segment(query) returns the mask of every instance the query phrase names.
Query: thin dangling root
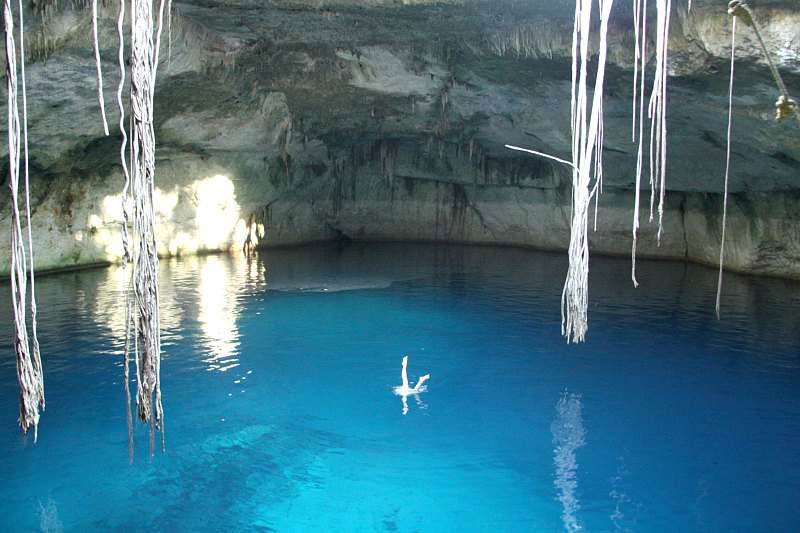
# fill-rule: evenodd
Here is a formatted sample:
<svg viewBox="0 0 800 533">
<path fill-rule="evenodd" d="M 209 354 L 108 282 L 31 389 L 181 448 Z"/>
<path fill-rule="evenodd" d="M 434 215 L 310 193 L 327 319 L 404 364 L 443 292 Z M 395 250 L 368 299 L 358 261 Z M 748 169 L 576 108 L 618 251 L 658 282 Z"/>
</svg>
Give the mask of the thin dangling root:
<svg viewBox="0 0 800 533">
<path fill-rule="evenodd" d="M 715 307 L 717 318 L 720 319 L 720 309 L 723 275 L 725 244 L 727 217 L 728 191 L 730 167 L 733 108 L 734 68 L 735 64 L 735 47 L 736 17 L 732 17 L 731 36 L 731 54 L 730 69 L 729 96 L 728 122 L 727 129 L 726 164 L 724 182 L 723 205 L 723 210 L 720 251 L 718 282 Z"/>
<path fill-rule="evenodd" d="M 648 109 L 649 117 L 651 121 L 650 136 L 650 183 L 651 187 L 650 220 L 653 220 L 655 197 L 657 188 L 659 198 L 657 210 L 658 216 L 658 228 L 657 239 L 659 246 L 663 229 L 663 209 L 665 196 L 667 140 L 667 91 L 668 69 L 668 47 L 671 12 L 671 0 L 656 0 L 657 19 L 656 24 L 656 65 L 654 82 Z"/>
<path fill-rule="evenodd" d="M 101 114 L 104 131 L 104 135 L 108 136 L 109 132 L 105 110 L 105 105 L 103 91 L 103 80 L 98 38 L 98 17 L 97 0 L 92 0 L 93 43 L 97 74 L 98 94 L 98 98 Z M 122 4 L 126 0 L 120 0 Z"/>
<path fill-rule="evenodd" d="M 635 195 L 632 237 L 632 255 L 631 278 L 635 288 L 639 285 L 636 276 L 636 261 L 637 241 L 640 216 L 641 180 L 643 169 L 644 106 L 645 72 L 647 60 L 647 41 L 646 37 L 647 27 L 646 13 L 647 7 L 647 0 L 634 0 L 634 7 L 636 31 L 636 39 L 635 56 L 637 60 L 634 66 L 634 83 L 633 114 L 634 120 L 632 134 L 634 141 L 638 138 L 638 142 L 635 187 Z M 638 115 L 638 133 L 636 129 L 636 119 Z M 638 91 L 636 86 L 637 80 L 639 84 Z M 637 94 L 638 96 L 638 114 L 637 111 Z"/>
<path fill-rule="evenodd" d="M 36 326 L 35 282 L 33 273 L 32 238 L 30 224 L 30 195 L 27 132 L 27 107 L 24 60 L 24 26 L 21 1 L 19 6 L 20 26 L 20 46 L 22 85 L 23 124 L 21 128 L 17 95 L 17 60 L 13 29 L 14 24 L 10 0 L 4 0 L 4 19 L 5 27 L 9 171 L 9 184 L 11 192 L 12 227 L 11 274 L 12 296 L 15 327 L 15 348 L 20 404 L 19 422 L 24 434 L 33 429 L 35 442 L 38 436 L 38 424 L 41 410 L 45 408 L 43 373 Z M 19 208 L 19 181 L 20 159 L 24 155 L 26 213 L 28 222 L 28 251 L 25 245 Z M 29 339 L 26 321 L 27 287 L 27 253 L 30 253 L 32 339 Z M 21 133 L 23 137 L 22 148 L 20 143 Z"/>
</svg>

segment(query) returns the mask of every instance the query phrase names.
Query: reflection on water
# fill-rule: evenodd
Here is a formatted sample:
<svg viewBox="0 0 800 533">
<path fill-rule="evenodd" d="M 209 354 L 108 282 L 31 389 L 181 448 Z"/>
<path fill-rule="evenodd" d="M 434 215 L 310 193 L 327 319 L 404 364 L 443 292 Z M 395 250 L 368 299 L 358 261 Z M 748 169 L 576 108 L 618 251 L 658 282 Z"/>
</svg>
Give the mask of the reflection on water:
<svg viewBox="0 0 800 533">
<path fill-rule="evenodd" d="M 625 480 L 629 475 L 623 456 L 619 457 L 619 465 L 615 474 L 611 479 L 611 489 L 608 494 L 614 503 L 614 508 L 609 517 L 616 531 L 631 531 L 631 529 L 625 526 L 625 522 L 629 520 L 625 513 L 625 508 L 631 505 L 631 498 L 624 489 Z"/>
<path fill-rule="evenodd" d="M 203 362 L 208 363 L 208 370 L 218 370 L 223 372 L 239 366 L 238 351 L 239 333 L 237 327 L 237 319 L 239 311 L 237 291 L 240 290 L 236 281 L 242 278 L 235 273 L 226 271 L 223 261 L 217 256 L 208 256 L 202 263 L 200 267 L 198 287 L 199 302 L 198 319 L 201 325 L 206 348 L 206 357 Z M 243 261 L 235 261 L 234 268 Z"/>
<path fill-rule="evenodd" d="M 208 371 L 225 372 L 240 366 L 240 334 L 238 326 L 239 317 L 242 311 L 242 302 L 246 296 L 262 289 L 265 284 L 265 267 L 258 256 L 245 256 L 240 253 L 231 256 L 217 255 L 191 258 L 186 261 L 197 274 L 197 317 L 201 330 L 202 359 Z M 242 377 L 233 383 L 239 384 Z"/>
<path fill-rule="evenodd" d="M 87 277 L 97 282 L 93 284 L 84 284 L 76 290 L 76 302 L 80 310 L 90 321 L 107 330 L 110 334 L 111 339 L 119 341 L 120 350 L 125 337 L 126 327 L 126 297 L 131 286 L 131 269 L 115 265 L 106 268 L 70 274 L 70 276 Z M 167 332 L 166 338 L 170 341 L 170 333 L 180 329 L 183 319 L 183 310 L 176 302 L 176 289 L 174 281 L 171 277 L 162 275 L 159 281 L 160 320 L 162 332 Z M 117 350 L 112 353 L 118 355 Z"/>
<path fill-rule="evenodd" d="M 572 393 L 565 392 L 556 405 L 556 417 L 551 426 L 551 431 L 553 439 L 555 475 L 554 484 L 558 493 L 558 499 L 562 506 L 562 519 L 565 530 L 571 533 L 582 529 L 576 514 L 581 509 L 577 493 L 578 483 L 578 462 L 576 456 L 577 450 L 585 445 L 585 430 L 583 425 L 581 400 L 580 396 Z"/>
<path fill-rule="evenodd" d="M 10 307 L 0 309 L 0 531 L 269 531 L 612 531 L 795 531 L 800 520 L 796 488 L 800 486 L 800 460 L 786 444 L 800 440 L 800 293 L 798 283 L 728 275 L 721 322 L 714 318 L 716 271 L 696 266 L 642 261 L 640 290 L 630 287 L 628 261 L 596 257 L 592 264 L 591 331 L 586 345 L 567 345 L 560 335 L 560 300 L 566 257 L 521 250 L 451 246 L 351 245 L 263 251 L 250 257 L 238 254 L 163 260 L 160 273 L 164 355 L 162 378 L 168 421 L 167 452 L 129 467 L 120 353 L 124 334 L 125 272 L 114 268 L 42 276 L 37 282 L 48 407 L 36 447 L 19 439 Z M 398 383 L 398 359 L 407 353 L 411 361 L 411 384 L 425 371 L 436 379 L 424 396 L 430 408 L 407 397 L 408 417 L 391 391 Z M 0 284 L 0 301 L 8 301 L 10 288 Z M 140 443 L 147 439 L 146 427 L 136 427 Z"/>
<path fill-rule="evenodd" d="M 408 399 L 409 396 L 413 396 L 414 399 L 418 408 L 423 410 L 427 408 L 427 404 L 423 401 L 418 393 L 414 392 L 411 392 L 406 394 L 396 393 L 401 398 L 402 408 L 402 413 L 404 416 L 408 414 L 409 410 Z"/>
<path fill-rule="evenodd" d="M 130 279 L 131 269 L 115 267 L 105 269 L 105 277 L 99 286 L 93 302 L 93 312 L 96 321 L 106 327 L 114 338 L 123 339 L 126 332 L 126 317 L 125 298 L 126 290 L 130 285 Z"/>
<path fill-rule="evenodd" d="M 162 326 L 167 342 L 180 340 L 183 319 L 199 319 L 217 361 L 237 345 L 236 321 L 242 297 L 265 288 L 271 291 L 334 292 L 387 288 L 395 284 L 414 285 L 432 280 L 437 286 L 458 287 L 469 277 L 472 289 L 491 291 L 499 284 L 509 290 L 491 294 L 498 303 L 513 306 L 533 296 L 543 305 L 525 312 L 552 323 L 558 331 L 559 303 L 550 289 L 561 284 L 566 261 L 561 254 L 534 253 L 515 249 L 502 249 L 503 261 L 497 261 L 498 250 L 484 247 L 372 245 L 341 248 L 333 246 L 263 251 L 248 258 L 239 254 L 163 259 L 160 280 Z M 728 274 L 721 321 L 714 320 L 714 270 L 699 266 L 665 262 L 642 262 L 642 286 L 635 290 L 624 279 L 629 266 L 625 259 L 599 258 L 592 265 L 592 291 L 590 314 L 623 318 L 630 335 L 653 324 L 686 332 L 696 332 L 709 328 L 747 334 L 731 342 L 721 336 L 708 336 L 709 342 L 720 343 L 739 353 L 750 352 L 777 365 L 798 365 L 796 357 L 785 358 L 783 350 L 766 350 L 753 339 L 768 339 L 776 345 L 786 347 L 800 345 L 800 323 L 794 313 L 775 312 L 776 301 L 789 309 L 800 307 L 800 294 L 796 282 Z M 45 289 L 74 298 L 86 318 L 107 328 L 119 339 L 124 333 L 124 291 L 128 276 L 120 266 L 42 278 Z M 590 333 L 622 332 L 622 321 L 590 328 Z M 197 291 L 197 301 L 187 306 L 186 290 Z M 6 308 L 0 308 L 0 319 L 6 319 Z M 635 316 L 629 315 L 632 306 L 639 310 Z M 178 303 L 178 290 L 185 293 Z"/>
<path fill-rule="evenodd" d="M 211 255 L 199 257 L 163 259 L 159 278 L 163 355 L 168 360 L 175 347 L 190 341 L 198 342 L 201 348 L 195 354 L 207 370 L 225 371 L 237 366 L 240 358 L 240 337 L 238 323 L 244 298 L 265 288 L 265 263 L 257 256 L 249 258 L 239 255 Z M 51 341 L 72 339 L 82 335 L 107 341 L 98 346 L 93 346 L 90 352 L 98 355 L 120 357 L 123 349 L 126 329 L 126 295 L 130 286 L 131 268 L 112 266 L 107 268 L 86 270 L 41 277 L 43 295 L 42 314 L 48 325 L 44 333 Z M 48 360 L 49 371 L 61 369 L 64 364 L 58 358 Z M 0 325 L 10 318 L 5 307 L 0 306 Z M 0 358 L 0 367 L 13 363 L 13 359 Z M 5 343 L 9 332 L 0 330 L 0 342 Z M 4 297 L 7 287 L 0 284 L 0 297 Z M 119 380 L 122 370 L 118 374 L 102 376 Z M 63 302 L 69 302 L 69 309 L 64 309 Z M 55 308 L 52 302 L 62 302 Z"/>
<path fill-rule="evenodd" d="M 49 497 L 46 506 L 39 502 L 39 513 L 40 519 L 39 524 L 40 530 L 44 533 L 63 533 L 64 529 L 58 515 L 58 510 L 55 502 L 51 497 Z"/>
</svg>

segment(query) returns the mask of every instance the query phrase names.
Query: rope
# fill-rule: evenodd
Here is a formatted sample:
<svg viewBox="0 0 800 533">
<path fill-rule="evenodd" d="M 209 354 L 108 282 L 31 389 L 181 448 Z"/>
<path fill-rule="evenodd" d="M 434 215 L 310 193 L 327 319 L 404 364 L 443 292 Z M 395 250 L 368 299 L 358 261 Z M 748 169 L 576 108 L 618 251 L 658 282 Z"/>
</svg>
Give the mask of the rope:
<svg viewBox="0 0 800 533">
<path fill-rule="evenodd" d="M 729 182 L 732 128 L 733 110 L 734 64 L 735 66 L 735 40 L 736 24 L 737 16 L 732 17 L 731 42 L 730 78 L 729 87 L 729 100 L 726 155 L 726 165 L 724 182 L 723 211 L 720 250 L 719 268 L 718 283 L 716 297 L 716 313 L 718 320 L 720 316 L 720 306 L 722 286 L 724 259 L 725 241 L 727 214 L 728 186 Z"/>
<path fill-rule="evenodd" d="M 739 18 L 742 22 L 753 29 L 760 47 L 765 58 L 775 83 L 778 88 L 780 95 L 775 105 L 776 109 L 776 120 L 783 120 L 794 115 L 800 124 L 800 108 L 795 100 L 791 97 L 779 71 L 774 63 L 763 39 L 759 28 L 747 3 L 741 0 L 731 0 L 728 5 L 728 13 L 735 18 Z"/>
</svg>

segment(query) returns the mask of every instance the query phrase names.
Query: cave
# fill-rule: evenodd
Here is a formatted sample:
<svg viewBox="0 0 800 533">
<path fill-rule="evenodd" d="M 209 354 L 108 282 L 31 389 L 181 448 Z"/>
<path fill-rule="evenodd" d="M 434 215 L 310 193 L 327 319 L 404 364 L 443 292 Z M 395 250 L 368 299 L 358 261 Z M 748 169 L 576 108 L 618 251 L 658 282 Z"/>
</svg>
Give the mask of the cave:
<svg viewBox="0 0 800 533">
<path fill-rule="evenodd" d="M 795 0 L 344 0 L 77 0 L 6 0 L 0 167 L 0 433 L 0 531 L 750 531 L 799 531 L 800 518 L 800 151 L 800 61 L 800 8 Z"/>
</svg>

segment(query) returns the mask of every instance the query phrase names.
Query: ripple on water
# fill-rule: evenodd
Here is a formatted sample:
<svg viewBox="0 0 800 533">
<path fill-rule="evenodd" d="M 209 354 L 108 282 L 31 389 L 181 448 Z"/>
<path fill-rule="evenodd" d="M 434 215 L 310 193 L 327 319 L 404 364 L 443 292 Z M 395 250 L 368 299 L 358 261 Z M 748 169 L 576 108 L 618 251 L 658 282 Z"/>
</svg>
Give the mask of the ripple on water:
<svg viewBox="0 0 800 533">
<path fill-rule="evenodd" d="M 794 310 L 800 299 L 798 283 L 726 274 L 721 321 L 714 317 L 716 271 L 699 266 L 641 261 L 639 290 L 630 286 L 628 261 L 594 257 L 590 273 L 590 329 L 586 345 L 567 345 L 560 335 L 560 297 L 567 262 L 563 255 L 484 247 L 408 245 L 361 245 L 266 251 L 257 256 L 211 256 L 163 260 L 160 273 L 167 452 L 148 459 L 146 427 L 136 426 L 136 460 L 128 466 L 121 356 L 125 329 L 125 271 L 115 267 L 40 277 L 37 282 L 48 403 L 36 445 L 17 434 L 17 398 L 9 307 L 0 308 L 0 429 L 0 530 L 90 531 L 119 529 L 179 531 L 255 530 L 260 531 L 546 531 L 559 530 L 734 531 L 792 531 L 799 525 L 800 457 L 791 443 L 800 442 L 800 324 Z M 408 414 L 391 388 L 399 384 L 401 356 L 409 355 L 410 381 L 430 371 L 427 393 L 408 401 Z M 9 286 L 0 286 L 0 299 L 8 299 Z"/>
</svg>

